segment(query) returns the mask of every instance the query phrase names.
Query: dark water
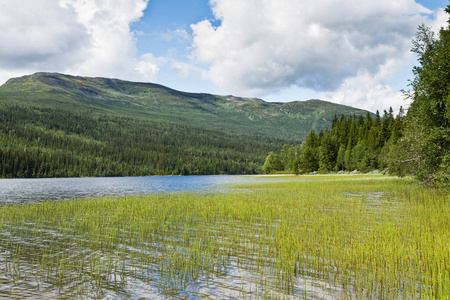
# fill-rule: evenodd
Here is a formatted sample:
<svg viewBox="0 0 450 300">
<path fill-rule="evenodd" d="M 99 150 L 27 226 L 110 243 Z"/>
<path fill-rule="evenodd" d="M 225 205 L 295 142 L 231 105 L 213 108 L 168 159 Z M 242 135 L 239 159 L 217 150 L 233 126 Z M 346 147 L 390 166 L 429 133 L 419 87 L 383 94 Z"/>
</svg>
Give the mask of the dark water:
<svg viewBox="0 0 450 300">
<path fill-rule="evenodd" d="M 143 177 L 118 177 L 96 178 L 62 178 L 40 179 L 0 179 L 0 204 L 15 204 L 41 202 L 47 200 L 57 200 L 77 198 L 89 198 L 101 196 L 137 195 L 144 194 L 170 192 L 206 192 L 212 190 L 216 191 L 225 188 L 224 185 L 234 183 L 249 182 L 253 180 L 252 177 L 234 176 L 225 175 L 221 176 L 165 176 Z"/>
</svg>

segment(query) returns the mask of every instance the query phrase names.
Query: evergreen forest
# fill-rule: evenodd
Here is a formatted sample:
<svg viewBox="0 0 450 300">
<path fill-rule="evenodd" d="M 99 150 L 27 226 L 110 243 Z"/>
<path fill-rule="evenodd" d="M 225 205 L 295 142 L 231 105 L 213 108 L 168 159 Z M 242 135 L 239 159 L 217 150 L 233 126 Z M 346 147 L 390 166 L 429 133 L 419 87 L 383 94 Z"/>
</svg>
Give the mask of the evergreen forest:
<svg viewBox="0 0 450 300">
<path fill-rule="evenodd" d="M 8 105 L 0 107 L 0 177 L 6 178 L 78 177 L 83 176 L 117 176 L 227 174 L 250 174 L 261 173 L 261 167 L 268 152 L 279 149 L 285 141 L 266 137 L 239 136 L 180 125 L 96 113 L 72 112 L 66 110 L 28 106 Z"/>
<path fill-rule="evenodd" d="M 317 134 L 313 128 L 302 145 L 284 145 L 279 153 L 270 152 L 265 161 L 263 168 L 265 173 L 285 172 L 298 174 L 315 172 L 322 173 L 345 171 L 355 171 L 368 172 L 374 170 L 383 170 L 388 169 L 394 147 L 402 134 L 404 113 L 402 109 L 395 117 L 392 108 L 388 111 L 384 111 L 383 117 L 377 112 L 374 118 L 367 112 L 366 117 L 353 115 L 347 116 L 342 115 L 338 118 L 336 114 L 332 121 L 331 129 L 322 130 Z"/>
</svg>

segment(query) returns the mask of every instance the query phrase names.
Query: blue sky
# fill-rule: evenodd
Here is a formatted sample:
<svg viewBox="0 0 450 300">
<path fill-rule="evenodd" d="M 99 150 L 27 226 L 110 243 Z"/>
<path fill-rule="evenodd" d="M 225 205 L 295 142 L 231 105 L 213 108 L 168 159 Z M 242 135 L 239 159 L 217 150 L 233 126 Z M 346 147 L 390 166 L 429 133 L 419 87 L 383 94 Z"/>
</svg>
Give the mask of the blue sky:
<svg viewBox="0 0 450 300">
<path fill-rule="evenodd" d="M 423 0 L 419 1 L 416 1 L 422 4 L 424 6 L 430 9 L 444 8 L 445 7 L 450 4 L 449 1 L 445 0 Z"/>
<path fill-rule="evenodd" d="M 276 0 L 100 0 L 94 1 L 72 0 L 8 0 L 0 3 L 0 40 L 0 84 L 10 78 L 40 71 L 57 72 L 86 76 L 112 77 L 127 80 L 159 83 L 178 90 L 263 98 L 267 101 L 283 102 L 316 98 L 375 111 L 408 105 L 399 90 L 406 88 L 416 58 L 409 52 L 417 25 L 424 23 L 436 30 L 449 19 L 442 9 L 450 3 L 446 0 L 339 0 Z"/>
</svg>

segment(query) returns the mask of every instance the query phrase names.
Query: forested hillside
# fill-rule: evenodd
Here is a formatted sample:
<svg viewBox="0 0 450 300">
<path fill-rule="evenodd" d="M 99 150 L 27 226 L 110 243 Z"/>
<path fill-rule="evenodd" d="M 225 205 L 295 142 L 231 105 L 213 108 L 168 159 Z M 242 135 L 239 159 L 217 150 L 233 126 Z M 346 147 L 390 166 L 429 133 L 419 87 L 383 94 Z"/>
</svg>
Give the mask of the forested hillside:
<svg viewBox="0 0 450 300">
<path fill-rule="evenodd" d="M 284 145 L 280 153 L 270 152 L 265 161 L 263 169 L 265 173 L 283 172 L 296 173 L 308 173 L 312 172 L 327 173 L 333 171 L 357 171 L 366 172 L 377 169 L 383 170 L 388 168 L 395 154 L 395 146 L 402 134 L 403 119 L 404 114 L 402 109 L 395 118 L 391 108 L 389 112 L 385 111 L 382 117 L 377 113 L 374 119 L 368 112 L 366 117 L 353 115 L 347 117 L 343 116 L 333 118 L 331 130 L 323 130 L 318 133 L 312 130 L 303 144 L 299 145 Z"/>
<path fill-rule="evenodd" d="M 128 82 L 114 79 L 81 77 L 52 73 L 37 73 L 32 75 L 11 79 L 0 87 L 0 176 L 4 178 L 27 177 L 108 176 L 156 175 L 245 174 L 261 173 L 265 157 L 269 151 L 279 151 L 284 143 L 300 143 L 312 128 L 319 129 L 331 126 L 331 118 L 335 113 L 362 115 L 366 111 L 318 100 L 286 103 L 269 103 L 255 99 L 180 92 L 157 84 Z"/>
<path fill-rule="evenodd" d="M 136 119 L 168 123 L 182 125 L 232 134 L 243 135 L 261 136 L 301 141 L 305 138 L 311 129 L 321 130 L 331 126 L 331 120 L 335 113 L 347 115 L 358 114 L 366 115 L 366 111 L 346 106 L 319 100 L 299 101 L 284 103 L 271 103 L 258 99 L 195 93 L 189 93 L 178 91 L 156 84 L 131 82 L 114 79 L 81 77 L 52 73 L 37 73 L 32 75 L 11 79 L 0 87 L 0 104 L 19 105 L 53 108 L 75 112 L 94 112 L 116 116 L 130 117 Z"/>
<path fill-rule="evenodd" d="M 176 174 L 188 175 L 205 174 L 248 174 L 261 173 L 261 167 L 267 152 L 279 149 L 285 141 L 263 137 L 239 136 L 194 128 L 184 125 L 147 121 L 95 113 L 70 112 L 66 110 L 17 105 L 0 107 L 0 176 L 4 178 L 23 177 L 109 176 L 163 175 Z"/>
</svg>

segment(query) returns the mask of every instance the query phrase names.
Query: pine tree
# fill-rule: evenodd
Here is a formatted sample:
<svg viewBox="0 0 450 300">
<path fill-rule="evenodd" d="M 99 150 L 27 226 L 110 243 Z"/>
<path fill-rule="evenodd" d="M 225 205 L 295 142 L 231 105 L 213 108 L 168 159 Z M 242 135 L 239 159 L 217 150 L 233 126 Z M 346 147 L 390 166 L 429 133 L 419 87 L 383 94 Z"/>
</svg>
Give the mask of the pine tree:
<svg viewBox="0 0 450 300">
<path fill-rule="evenodd" d="M 306 139 L 304 147 L 303 152 L 300 158 L 300 168 L 303 173 L 317 171 L 318 167 L 318 150 L 317 152 L 319 141 L 319 137 L 317 137 L 314 130 L 312 130 Z"/>
</svg>

